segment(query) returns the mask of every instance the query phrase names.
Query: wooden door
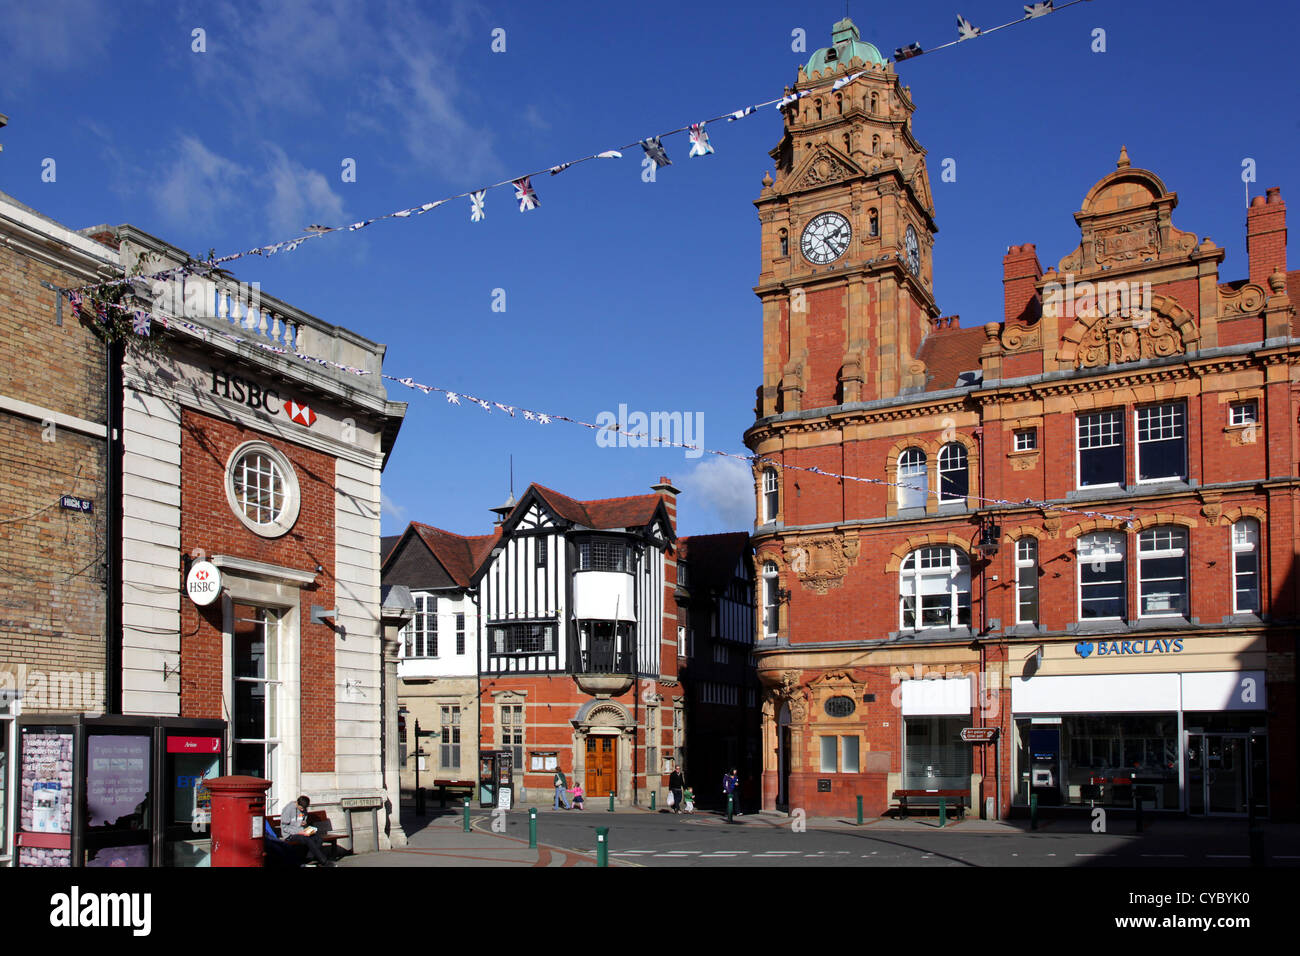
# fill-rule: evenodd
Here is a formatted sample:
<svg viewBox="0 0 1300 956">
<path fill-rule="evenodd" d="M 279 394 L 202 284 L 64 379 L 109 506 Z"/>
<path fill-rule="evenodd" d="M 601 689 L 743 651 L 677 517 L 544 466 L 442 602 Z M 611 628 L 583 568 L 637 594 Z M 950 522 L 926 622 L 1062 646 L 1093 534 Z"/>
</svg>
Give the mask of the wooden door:
<svg viewBox="0 0 1300 956">
<path fill-rule="evenodd" d="M 606 797 L 616 790 L 615 738 L 611 736 L 587 736 L 586 743 L 585 793 L 589 798 Z"/>
</svg>

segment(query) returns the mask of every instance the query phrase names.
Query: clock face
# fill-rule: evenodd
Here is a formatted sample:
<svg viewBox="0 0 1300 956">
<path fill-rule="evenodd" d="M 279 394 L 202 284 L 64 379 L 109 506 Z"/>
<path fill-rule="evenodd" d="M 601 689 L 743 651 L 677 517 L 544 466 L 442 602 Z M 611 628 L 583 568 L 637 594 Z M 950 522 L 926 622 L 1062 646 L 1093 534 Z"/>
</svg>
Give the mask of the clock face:
<svg viewBox="0 0 1300 956">
<path fill-rule="evenodd" d="M 915 275 L 919 275 L 920 261 L 920 256 L 918 239 L 913 227 L 909 224 L 905 233 L 906 263 L 910 271 Z"/>
<path fill-rule="evenodd" d="M 810 221 L 803 231 L 801 241 L 801 251 L 807 261 L 813 264 L 825 264 L 835 261 L 848 249 L 851 239 L 851 226 L 847 219 L 836 213 L 821 213 Z"/>
</svg>

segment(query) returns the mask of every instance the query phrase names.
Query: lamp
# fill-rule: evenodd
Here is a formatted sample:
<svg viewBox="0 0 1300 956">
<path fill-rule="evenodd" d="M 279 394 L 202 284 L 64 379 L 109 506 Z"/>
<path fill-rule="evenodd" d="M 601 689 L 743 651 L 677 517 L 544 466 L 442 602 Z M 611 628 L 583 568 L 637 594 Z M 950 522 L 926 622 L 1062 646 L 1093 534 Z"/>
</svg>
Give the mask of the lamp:
<svg viewBox="0 0 1300 956">
<path fill-rule="evenodd" d="M 982 526 L 978 549 L 984 557 L 991 558 L 997 554 L 1000 548 L 1001 526 L 995 522 L 989 521 Z"/>
</svg>

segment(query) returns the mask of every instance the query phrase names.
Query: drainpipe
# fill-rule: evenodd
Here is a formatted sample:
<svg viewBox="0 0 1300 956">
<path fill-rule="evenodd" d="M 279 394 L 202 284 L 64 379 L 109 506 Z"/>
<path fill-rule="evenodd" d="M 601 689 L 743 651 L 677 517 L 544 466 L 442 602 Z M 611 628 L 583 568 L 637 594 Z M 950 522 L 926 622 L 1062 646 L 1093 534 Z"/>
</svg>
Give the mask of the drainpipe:
<svg viewBox="0 0 1300 956">
<path fill-rule="evenodd" d="M 104 712 L 109 715 L 122 714 L 122 677 L 123 639 L 121 621 L 122 582 L 121 575 L 122 551 L 122 450 L 123 388 L 122 367 L 124 346 L 120 339 L 106 343 L 106 458 L 105 481 L 106 534 L 105 555 L 105 691 Z"/>
</svg>

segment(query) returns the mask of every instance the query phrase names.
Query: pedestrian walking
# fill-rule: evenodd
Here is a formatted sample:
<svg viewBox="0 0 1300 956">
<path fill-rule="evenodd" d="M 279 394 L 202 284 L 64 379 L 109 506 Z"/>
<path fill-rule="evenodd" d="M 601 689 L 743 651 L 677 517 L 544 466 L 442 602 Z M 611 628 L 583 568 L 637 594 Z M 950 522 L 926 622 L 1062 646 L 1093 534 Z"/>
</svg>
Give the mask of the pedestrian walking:
<svg viewBox="0 0 1300 956">
<path fill-rule="evenodd" d="M 683 794 L 684 804 L 684 812 L 690 814 L 695 813 L 695 800 L 693 788 L 688 786 L 684 788 Z"/>
<path fill-rule="evenodd" d="M 566 810 L 572 807 L 568 795 L 568 786 L 567 779 L 562 769 L 558 767 L 554 776 L 555 797 L 554 798 L 553 809 L 559 810 L 562 803 Z"/>
<path fill-rule="evenodd" d="M 579 810 L 584 810 L 584 792 L 581 783 L 575 780 L 572 790 L 572 797 L 573 807 Z"/>
<path fill-rule="evenodd" d="M 728 799 L 732 797 L 732 805 L 734 810 L 735 804 L 735 799 L 738 795 L 737 791 L 738 785 L 738 777 L 736 768 L 732 768 L 729 772 L 724 773 L 723 784 L 723 794 L 724 810 Z M 734 815 L 740 815 L 737 811 Z"/>
<path fill-rule="evenodd" d="M 677 813 L 682 812 L 684 779 L 679 769 L 675 766 L 669 777 L 669 788 L 672 806 L 672 812 Z"/>
</svg>

